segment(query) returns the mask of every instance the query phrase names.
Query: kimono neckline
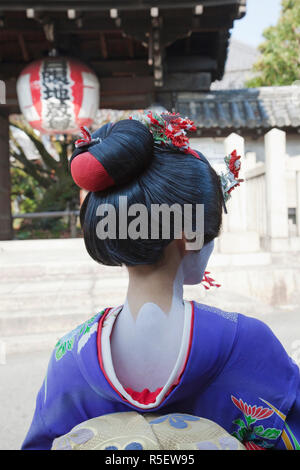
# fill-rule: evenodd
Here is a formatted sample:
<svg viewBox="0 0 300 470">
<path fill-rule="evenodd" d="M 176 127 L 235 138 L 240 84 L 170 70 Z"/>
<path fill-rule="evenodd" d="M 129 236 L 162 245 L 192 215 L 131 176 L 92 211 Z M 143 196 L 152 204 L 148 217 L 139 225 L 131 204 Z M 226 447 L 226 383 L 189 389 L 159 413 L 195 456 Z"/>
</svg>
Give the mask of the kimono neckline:
<svg viewBox="0 0 300 470">
<path fill-rule="evenodd" d="M 184 301 L 185 307 L 185 316 L 182 339 L 180 349 L 176 363 L 165 385 L 152 392 L 145 388 L 142 392 L 136 392 L 132 389 L 126 388 L 120 383 L 115 373 L 112 360 L 110 341 L 110 337 L 114 323 L 123 306 L 118 307 L 106 310 L 99 322 L 97 334 L 97 351 L 99 364 L 104 377 L 114 392 L 116 392 L 123 402 L 132 405 L 137 408 L 146 410 L 156 408 L 162 404 L 172 391 L 180 382 L 190 356 L 194 327 L 194 303 L 189 301 Z"/>
</svg>

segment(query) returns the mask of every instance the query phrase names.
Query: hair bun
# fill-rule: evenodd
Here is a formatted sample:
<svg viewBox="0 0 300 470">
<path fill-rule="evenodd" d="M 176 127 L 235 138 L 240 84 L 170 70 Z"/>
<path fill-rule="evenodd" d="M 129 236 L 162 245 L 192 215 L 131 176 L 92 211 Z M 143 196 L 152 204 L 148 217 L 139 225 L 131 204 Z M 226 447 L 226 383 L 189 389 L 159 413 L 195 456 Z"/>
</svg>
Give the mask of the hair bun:
<svg viewBox="0 0 300 470">
<path fill-rule="evenodd" d="M 104 190 L 112 186 L 126 184 L 142 173 L 149 164 L 153 156 L 153 138 L 151 133 L 146 126 L 138 121 L 127 119 L 118 122 L 114 124 L 109 123 L 105 125 L 92 134 L 93 139 L 101 138 L 100 142 L 89 144 L 74 151 L 70 161 L 70 168 L 73 179 L 78 186 L 83 189 L 94 192 Z"/>
</svg>

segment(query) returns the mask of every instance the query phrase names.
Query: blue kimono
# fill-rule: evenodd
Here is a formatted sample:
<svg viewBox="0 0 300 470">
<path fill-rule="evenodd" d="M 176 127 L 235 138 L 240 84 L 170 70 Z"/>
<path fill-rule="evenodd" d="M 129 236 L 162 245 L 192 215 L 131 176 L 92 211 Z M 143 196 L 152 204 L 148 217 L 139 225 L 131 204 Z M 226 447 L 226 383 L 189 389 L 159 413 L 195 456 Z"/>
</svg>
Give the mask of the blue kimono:
<svg viewBox="0 0 300 470">
<path fill-rule="evenodd" d="M 239 314 L 227 312 L 191 301 L 191 322 L 189 332 L 189 341 L 183 366 L 173 382 L 153 393 L 146 390 L 141 393 L 122 388 L 107 366 L 109 362 L 104 342 L 105 333 L 113 319 L 112 309 L 106 309 L 65 336 L 57 343 L 50 360 L 46 376 L 37 397 L 35 413 L 29 431 L 21 449 L 50 449 L 55 438 L 69 432 L 73 427 L 86 420 L 109 413 L 131 411 L 142 413 L 156 412 L 161 414 L 184 413 L 210 419 L 223 427 L 226 431 L 240 440 L 249 449 L 300 449 L 300 378 L 299 367 L 288 355 L 268 326 L 259 320 Z"/>
</svg>

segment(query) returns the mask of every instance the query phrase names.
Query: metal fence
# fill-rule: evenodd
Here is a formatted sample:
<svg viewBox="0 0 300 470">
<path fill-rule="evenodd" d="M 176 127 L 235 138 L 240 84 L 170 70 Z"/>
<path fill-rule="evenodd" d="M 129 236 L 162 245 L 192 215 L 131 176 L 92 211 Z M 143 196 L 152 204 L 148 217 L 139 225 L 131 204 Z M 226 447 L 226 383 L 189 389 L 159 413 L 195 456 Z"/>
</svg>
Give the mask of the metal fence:
<svg viewBox="0 0 300 470">
<path fill-rule="evenodd" d="M 74 238 L 77 236 L 77 218 L 79 215 L 79 210 L 67 210 L 65 211 L 59 211 L 28 213 L 13 214 L 12 217 L 14 219 L 29 219 L 46 218 L 67 217 L 69 218 L 70 228 L 71 237 Z"/>
</svg>

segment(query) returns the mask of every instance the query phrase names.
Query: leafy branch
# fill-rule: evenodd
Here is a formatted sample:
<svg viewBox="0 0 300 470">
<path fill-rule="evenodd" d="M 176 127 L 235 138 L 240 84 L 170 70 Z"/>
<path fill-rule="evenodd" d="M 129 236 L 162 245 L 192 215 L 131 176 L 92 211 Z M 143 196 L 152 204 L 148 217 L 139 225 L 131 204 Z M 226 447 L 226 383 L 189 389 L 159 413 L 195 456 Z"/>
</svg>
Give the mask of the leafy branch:
<svg viewBox="0 0 300 470">
<path fill-rule="evenodd" d="M 300 80 L 300 4 L 299 0 L 282 0 L 282 12 L 277 24 L 266 29 L 263 34 L 265 40 L 259 47 L 261 55 L 256 64 L 254 64 L 253 70 L 257 75 L 246 83 L 250 87 L 292 85 L 295 81 Z"/>
</svg>

